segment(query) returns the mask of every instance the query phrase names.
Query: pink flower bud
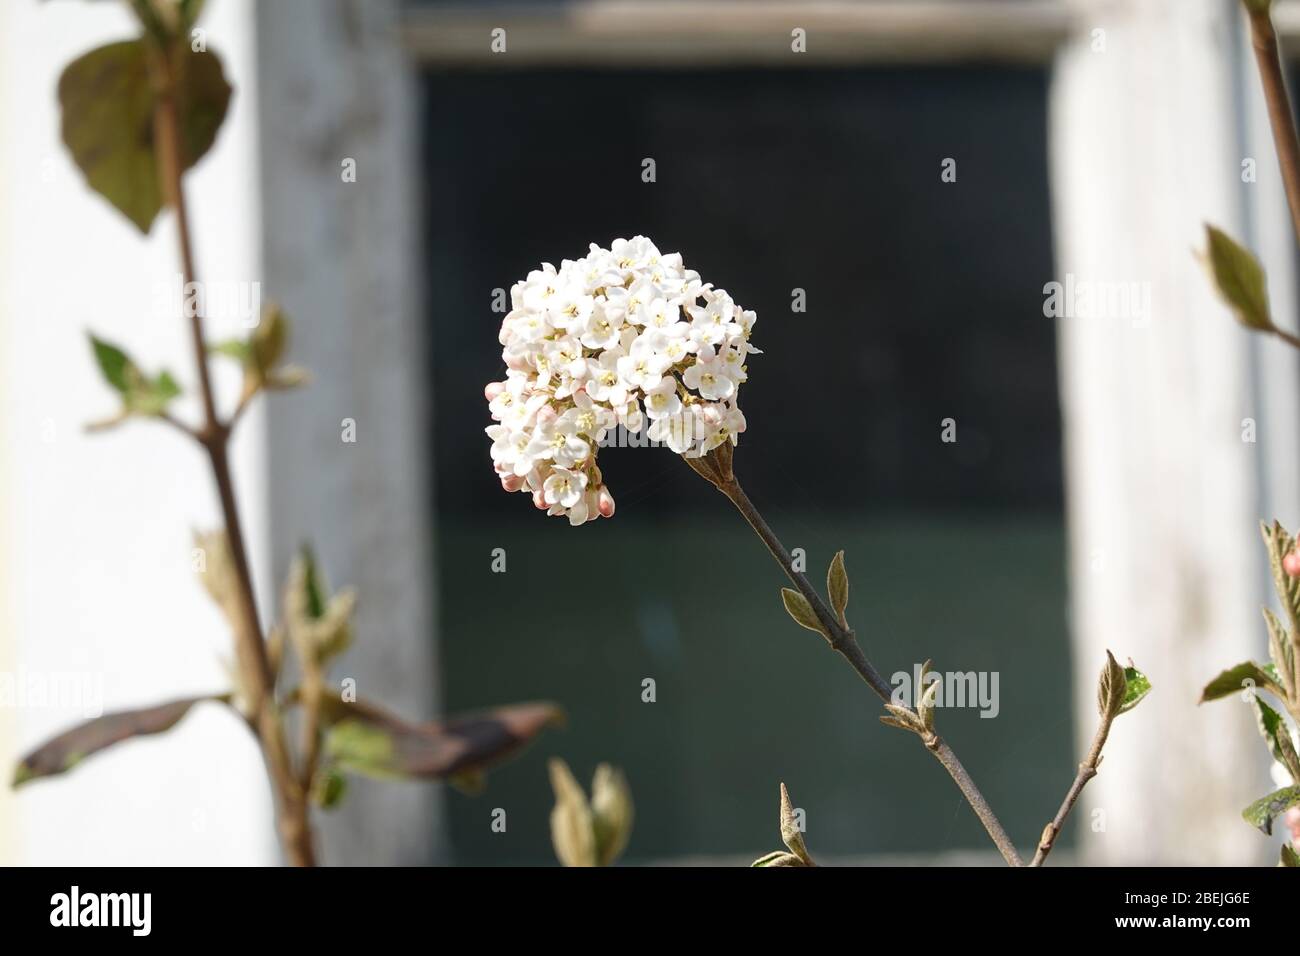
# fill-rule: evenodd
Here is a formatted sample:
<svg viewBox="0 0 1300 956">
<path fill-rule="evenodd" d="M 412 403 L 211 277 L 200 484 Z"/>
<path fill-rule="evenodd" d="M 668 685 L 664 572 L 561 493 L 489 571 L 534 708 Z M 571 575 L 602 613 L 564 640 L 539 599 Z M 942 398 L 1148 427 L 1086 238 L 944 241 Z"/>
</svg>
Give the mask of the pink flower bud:
<svg viewBox="0 0 1300 956">
<path fill-rule="evenodd" d="M 501 394 L 505 391 L 505 383 L 501 382 L 492 382 L 487 385 L 484 390 L 485 397 L 488 402 L 492 402 Z"/>
<path fill-rule="evenodd" d="M 524 478 L 514 474 L 509 474 L 501 476 L 501 483 L 504 490 L 508 492 L 515 492 L 520 490 L 524 483 Z"/>
<path fill-rule="evenodd" d="M 539 425 L 544 425 L 556 419 L 558 414 L 553 406 L 549 404 L 544 404 L 538 411 L 536 415 L 536 423 Z"/>
<path fill-rule="evenodd" d="M 1300 576 L 1300 555 L 1293 551 L 1287 554 L 1283 557 L 1282 564 L 1284 570 L 1289 576 L 1294 577 Z"/>
<path fill-rule="evenodd" d="M 536 508 L 540 510 L 547 510 L 549 507 L 545 500 L 543 490 L 539 489 L 533 492 L 533 502 Z"/>
<path fill-rule="evenodd" d="M 598 490 L 597 501 L 597 509 L 602 517 L 609 518 L 613 516 L 615 512 L 615 501 L 606 486 L 602 485 Z"/>
</svg>

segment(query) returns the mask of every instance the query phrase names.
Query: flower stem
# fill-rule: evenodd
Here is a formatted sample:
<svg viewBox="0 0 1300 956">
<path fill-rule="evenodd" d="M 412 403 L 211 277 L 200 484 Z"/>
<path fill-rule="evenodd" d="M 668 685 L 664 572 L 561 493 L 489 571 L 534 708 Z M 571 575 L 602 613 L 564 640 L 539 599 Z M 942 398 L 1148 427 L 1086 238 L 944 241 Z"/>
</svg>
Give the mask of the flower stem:
<svg viewBox="0 0 1300 956">
<path fill-rule="evenodd" d="M 1097 773 L 1098 764 L 1114 718 L 1103 714 L 1102 718 L 1086 760 L 1080 765 L 1076 776 L 1053 820 L 1044 829 L 1034 856 L 1029 866 L 1040 867 L 1055 844 L 1056 840 L 1084 787 Z"/>
<path fill-rule="evenodd" d="M 227 448 L 232 429 L 218 415 L 207 359 L 207 347 L 200 310 L 190 309 L 190 331 L 203 408 L 203 425 L 193 433 L 207 453 L 218 494 L 238 588 L 240 626 L 233 628 L 244 691 L 253 710 L 251 723 L 256 729 L 276 802 L 281 841 L 288 860 L 296 866 L 315 866 L 315 856 L 306 792 L 295 779 L 283 727 L 274 699 L 275 679 L 262 633 Z M 184 190 L 179 107 L 177 101 L 177 66 L 173 52 L 159 43 L 153 50 L 152 66 L 155 85 L 154 142 L 159 179 L 164 195 L 175 212 L 183 284 L 188 287 L 196 278 Z"/>
<path fill-rule="evenodd" d="M 883 702 L 891 701 L 892 688 L 866 657 L 851 630 L 843 627 L 804 574 L 795 570 L 792 557 L 733 476 L 731 480 L 720 488 L 746 519 L 800 593 L 808 600 L 819 620 L 828 629 L 830 646 L 846 660 Z"/>
<path fill-rule="evenodd" d="M 1265 97 L 1275 146 L 1297 240 L 1300 241 L 1300 141 L 1297 137 L 1295 121 L 1287 92 L 1277 36 L 1268 9 L 1246 4 L 1254 53 Z"/>
<path fill-rule="evenodd" d="M 926 746 L 944 767 L 952 778 L 983 825 L 1007 864 L 1013 867 L 1025 866 L 1014 844 L 985 798 L 950 746 L 939 735 L 931 733 L 928 737 L 922 738 Z"/>
<path fill-rule="evenodd" d="M 731 468 L 730 446 L 721 457 L 711 452 L 707 462 L 697 459 L 685 459 L 691 467 L 714 484 L 735 506 L 754 530 L 790 580 L 809 603 L 827 635 L 830 646 L 843 657 L 884 703 L 892 702 L 892 687 L 866 657 L 852 630 L 841 623 L 803 573 L 795 570 L 792 557 L 744 491 Z M 1008 865 L 1022 867 L 1023 862 L 1009 836 L 971 777 L 947 743 L 933 731 L 920 735 L 927 748 L 946 769 L 981 822 Z"/>
</svg>

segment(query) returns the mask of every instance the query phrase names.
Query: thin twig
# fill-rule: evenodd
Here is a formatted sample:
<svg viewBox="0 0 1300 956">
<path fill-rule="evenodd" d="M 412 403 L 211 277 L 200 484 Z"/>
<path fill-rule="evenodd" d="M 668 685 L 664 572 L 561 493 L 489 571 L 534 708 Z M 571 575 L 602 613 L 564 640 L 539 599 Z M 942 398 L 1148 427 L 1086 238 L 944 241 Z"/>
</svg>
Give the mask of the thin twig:
<svg viewBox="0 0 1300 956">
<path fill-rule="evenodd" d="M 157 416 L 161 421 L 178 430 L 183 434 L 196 441 L 201 441 L 199 433 L 190 426 L 166 412 L 162 412 Z"/>
<path fill-rule="evenodd" d="M 256 390 L 245 389 L 229 419 L 228 425 L 232 430 L 235 426 L 242 418 L 256 396 L 257 392 Z"/>
<path fill-rule="evenodd" d="M 1300 139 L 1297 135 L 1294 113 L 1286 85 L 1282 57 L 1275 30 L 1271 22 L 1270 5 L 1243 0 L 1250 24 L 1252 43 L 1266 101 L 1277 156 L 1291 213 L 1296 240 L 1300 244 Z M 1296 686 L 1300 688 L 1300 628 L 1294 628 L 1291 635 L 1295 659 L 1294 677 Z M 1294 348 L 1300 350 L 1300 337 L 1274 326 L 1269 331 Z M 1287 701 L 1293 717 L 1300 721 L 1300 701 Z"/>
<path fill-rule="evenodd" d="M 1300 350 L 1300 338 L 1280 328 L 1274 327 L 1268 330 L 1270 332 L 1292 347 Z"/>
<path fill-rule="evenodd" d="M 693 469 L 712 482 L 739 510 L 797 589 L 807 600 L 824 629 L 831 647 L 843 657 L 884 703 L 892 703 L 892 688 L 865 655 L 851 628 L 841 623 L 803 573 L 795 570 L 792 557 L 741 487 L 731 468 L 730 447 L 725 445 L 727 451 L 721 458 L 711 452 L 707 462 L 697 459 L 686 459 Z M 936 733 L 919 734 L 926 747 L 941 763 L 957 785 L 1007 863 L 1012 866 L 1023 866 L 1022 859 L 998 818 L 954 752 Z"/>
<path fill-rule="evenodd" d="M 322 704 L 325 691 L 324 673 L 313 642 L 291 623 L 288 627 L 288 636 L 297 656 L 301 670 L 300 699 L 302 710 L 300 728 L 300 740 L 301 762 L 299 779 L 304 792 L 310 793 L 320 756 L 321 746 L 320 732 Z"/>
<path fill-rule="evenodd" d="M 892 687 L 867 659 L 851 629 L 843 627 L 804 574 L 795 569 L 792 557 L 733 476 L 731 482 L 720 488 L 746 519 L 799 592 L 807 599 L 818 619 L 826 629 L 832 649 L 841 654 L 883 702 L 891 702 Z"/>
<path fill-rule="evenodd" d="M 1297 138 L 1295 121 L 1286 88 L 1283 66 L 1276 34 L 1268 10 L 1246 3 L 1253 49 L 1265 97 L 1275 146 L 1296 237 L 1300 242 L 1300 142 Z"/>
<path fill-rule="evenodd" d="M 230 427 L 219 419 L 210 375 L 202 316 L 197 308 L 189 310 L 191 338 L 203 407 L 203 426 L 192 434 L 207 451 L 219 497 L 238 588 L 240 625 L 233 628 L 239 652 L 244 690 L 249 699 L 277 805 L 278 822 L 285 853 L 293 865 L 308 866 L 316 864 L 305 791 L 295 779 L 281 721 L 274 702 L 274 677 L 262 632 L 228 455 Z M 179 111 L 176 98 L 177 68 L 173 52 L 159 44 L 153 48 L 152 66 L 155 84 L 154 143 L 160 182 L 166 199 L 175 212 L 184 287 L 195 281 L 194 259 L 184 190 Z"/>
<path fill-rule="evenodd" d="M 948 744 L 935 733 L 921 737 L 926 746 L 946 769 L 978 817 L 1008 865 L 1015 867 L 1025 866 L 1013 843 L 985 798 Z"/>
<path fill-rule="evenodd" d="M 1029 866 L 1034 867 L 1041 866 L 1052 848 L 1085 785 L 1096 775 L 1102 754 L 1114 717 L 1103 714 L 1087 758 L 1080 765 L 1076 776 L 1053 820 L 1044 829 L 1034 856 Z"/>
</svg>

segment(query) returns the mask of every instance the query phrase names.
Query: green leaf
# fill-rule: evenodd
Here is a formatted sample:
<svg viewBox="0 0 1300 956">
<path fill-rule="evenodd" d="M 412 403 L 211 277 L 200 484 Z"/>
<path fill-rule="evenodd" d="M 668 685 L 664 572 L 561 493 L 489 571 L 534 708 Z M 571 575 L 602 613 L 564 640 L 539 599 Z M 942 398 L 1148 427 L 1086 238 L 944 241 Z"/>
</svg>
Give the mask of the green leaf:
<svg viewBox="0 0 1300 956">
<path fill-rule="evenodd" d="M 1254 698 L 1258 728 L 1261 734 L 1265 739 L 1275 760 L 1283 761 L 1283 754 L 1279 742 L 1279 734 L 1290 734 L 1281 715 L 1256 694 Z"/>
<path fill-rule="evenodd" d="M 1270 316 L 1265 273 L 1254 255 L 1217 228 L 1207 224 L 1208 256 L 1210 270 L 1217 289 L 1223 299 L 1232 309 L 1238 321 L 1249 328 L 1261 331 L 1272 331 L 1275 327 Z"/>
<path fill-rule="evenodd" d="M 1259 829 L 1266 835 L 1271 835 L 1274 818 L 1300 803 L 1300 786 L 1291 786 L 1276 791 L 1254 802 L 1242 812 L 1242 817 L 1249 823 Z"/>
<path fill-rule="evenodd" d="M 380 779 L 400 779 L 403 775 L 400 771 L 401 764 L 394 735 L 390 730 L 370 724 L 360 720 L 347 719 L 331 725 L 327 733 L 325 743 L 325 752 L 333 763 L 344 769 Z"/>
<path fill-rule="evenodd" d="M 247 341 L 236 339 L 229 339 L 209 345 L 209 352 L 231 358 L 243 364 L 251 359 L 253 354 L 251 345 Z"/>
<path fill-rule="evenodd" d="M 1292 632 L 1300 629 L 1300 578 L 1294 578 L 1286 573 L 1283 562 L 1286 555 L 1293 550 L 1295 543 L 1292 537 L 1280 523 L 1275 521 L 1271 527 L 1261 522 L 1261 533 L 1267 549 L 1276 592 L 1289 621 Z"/>
<path fill-rule="evenodd" d="M 789 588 L 781 588 L 781 595 L 785 608 L 793 620 L 801 626 L 819 633 L 829 640 L 830 636 L 816 616 L 809 601 L 799 592 Z"/>
<path fill-rule="evenodd" d="M 206 0 L 179 0 L 178 7 L 181 32 L 187 32 L 199 18 L 203 10 Z"/>
<path fill-rule="evenodd" d="M 266 375 L 279 363 L 287 346 L 288 334 L 288 323 L 281 308 L 273 303 L 265 309 L 260 321 L 254 329 L 250 338 L 250 342 L 255 359 L 262 374 Z"/>
<path fill-rule="evenodd" d="M 310 795 L 313 803 L 322 808 L 328 810 L 335 809 L 341 805 L 346 795 L 347 787 L 347 778 L 334 767 L 325 767 L 318 770 L 313 780 Z"/>
<path fill-rule="evenodd" d="M 1286 768 L 1294 780 L 1300 781 L 1300 758 L 1297 754 L 1291 735 L 1290 729 L 1283 717 L 1256 694 L 1254 698 L 1258 728 L 1269 746 L 1271 755 Z"/>
<path fill-rule="evenodd" d="M 556 705 L 544 702 L 512 705 L 440 722 L 412 723 L 364 702 L 347 703 L 330 696 L 323 700 L 323 715 L 328 725 L 325 748 L 333 763 L 346 770 L 381 778 L 448 779 L 494 766 L 531 742 L 546 727 L 561 723 L 564 715 Z"/>
<path fill-rule="evenodd" d="M 1300 855 L 1289 845 L 1283 844 L 1281 848 L 1280 859 L 1277 866 L 1291 868 L 1300 868 Z"/>
<path fill-rule="evenodd" d="M 127 4 L 135 14 L 140 24 L 149 36 L 161 41 L 168 41 L 174 37 L 174 24 L 169 26 L 168 21 L 160 14 L 165 11 L 169 13 L 175 12 L 152 0 L 128 0 Z"/>
<path fill-rule="evenodd" d="M 272 303 L 265 307 L 260 321 L 247 340 L 226 340 L 211 347 L 211 351 L 239 361 L 244 371 L 244 393 L 245 399 L 263 388 L 279 390 L 296 387 L 308 381 L 309 377 L 304 370 L 293 366 L 279 366 L 288 346 L 290 328 L 288 319 L 277 304 Z"/>
<path fill-rule="evenodd" d="M 309 547 L 305 546 L 299 551 L 303 569 L 303 585 L 304 608 L 306 614 L 312 620 L 319 620 L 325 612 L 326 602 L 313 552 Z"/>
<path fill-rule="evenodd" d="M 14 788 L 33 779 L 60 774 L 69 770 L 87 757 L 113 745 L 135 737 L 162 733 L 170 729 L 183 718 L 196 703 L 207 700 L 229 702 L 227 695 L 211 695 L 181 699 L 146 708 L 109 713 L 77 725 L 49 740 L 24 757 L 15 770 L 13 781 Z"/>
<path fill-rule="evenodd" d="M 1276 672 L 1251 661 L 1246 661 L 1224 671 L 1217 676 L 1204 688 L 1199 704 L 1223 698 L 1252 687 L 1261 687 L 1276 693 L 1281 692 Z"/>
<path fill-rule="evenodd" d="M 1294 653 L 1289 634 L 1284 626 L 1268 608 L 1262 609 L 1269 635 L 1269 647 L 1273 665 L 1284 688 L 1288 698 L 1295 696 L 1294 679 Z"/>
<path fill-rule="evenodd" d="M 153 378 L 148 377 L 121 348 L 91 334 L 90 339 L 95 359 L 106 381 L 122 398 L 123 416 L 130 414 L 157 416 L 165 412 L 169 403 L 182 393 L 179 386 L 169 372 L 163 371 Z"/>
<path fill-rule="evenodd" d="M 204 0 L 127 0 L 129 5 L 148 34 L 164 42 L 175 40 L 188 32 L 197 20 L 204 7 Z"/>
<path fill-rule="evenodd" d="M 332 595 L 310 547 L 304 546 L 291 565 L 284 593 L 285 621 L 292 646 L 301 659 L 324 664 L 348 649 L 353 639 L 352 619 L 356 605 L 356 593 L 351 589 L 344 589 Z"/>
<path fill-rule="evenodd" d="M 1125 682 L 1125 696 L 1118 714 L 1123 714 L 1134 708 L 1151 691 L 1151 684 L 1148 677 L 1131 665 L 1124 668 Z"/>
<path fill-rule="evenodd" d="M 844 553 L 842 549 L 835 554 L 828 570 L 827 583 L 828 593 L 832 607 L 839 618 L 841 623 L 846 625 L 845 611 L 848 603 L 849 595 L 849 584 L 844 563 Z"/>
<path fill-rule="evenodd" d="M 154 91 L 150 75 L 148 40 L 116 42 L 90 51 L 68 65 L 58 83 L 58 96 L 62 110 L 62 137 L 90 187 L 110 201 L 144 233 L 148 233 L 164 202 L 154 150 Z M 191 168 L 212 146 L 226 113 L 231 93 L 219 59 L 212 52 L 194 52 L 182 41 L 171 48 L 178 74 L 177 105 L 181 126 L 181 171 Z"/>
<path fill-rule="evenodd" d="M 127 369 L 135 367 L 124 351 L 114 345 L 91 334 L 90 339 L 94 356 L 102 374 L 107 382 L 120 393 L 125 394 L 129 388 Z"/>
<path fill-rule="evenodd" d="M 180 394 L 181 390 L 168 371 L 162 370 L 155 379 L 140 378 L 127 394 L 127 407 L 134 413 L 149 416 L 161 415 L 166 409 L 168 404 Z"/>
</svg>

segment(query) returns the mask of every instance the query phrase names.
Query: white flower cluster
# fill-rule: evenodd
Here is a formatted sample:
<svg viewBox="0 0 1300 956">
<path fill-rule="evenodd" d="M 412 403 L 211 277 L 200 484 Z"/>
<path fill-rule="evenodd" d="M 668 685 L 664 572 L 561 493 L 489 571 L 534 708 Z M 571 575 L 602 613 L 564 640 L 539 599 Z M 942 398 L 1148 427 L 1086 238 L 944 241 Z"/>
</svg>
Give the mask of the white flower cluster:
<svg viewBox="0 0 1300 956">
<path fill-rule="evenodd" d="M 485 390 L 494 424 L 485 430 L 492 440 L 491 455 L 504 489 L 532 494 L 535 505 L 553 515 L 566 515 L 573 525 L 614 513 L 614 500 L 603 483 L 596 461 L 598 445 L 615 426 L 639 434 L 648 425 L 647 438 L 688 457 L 699 457 L 727 440 L 734 444 L 747 425 L 736 401 L 740 385 L 746 380 L 746 355 L 759 352 L 748 342 L 756 313 L 740 308 L 725 291 L 701 282 L 698 272 L 684 268 L 680 254 L 662 254 L 648 238 L 638 236 L 630 240 L 616 239 L 609 250 L 592 244 L 585 258 L 563 261 L 558 270 L 548 262 L 511 288 L 512 308 L 503 321 L 500 336 L 507 371 L 505 381 L 490 383 Z"/>
</svg>

